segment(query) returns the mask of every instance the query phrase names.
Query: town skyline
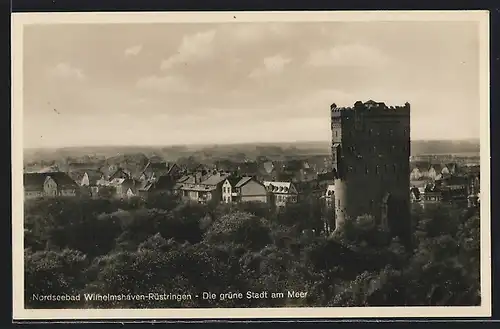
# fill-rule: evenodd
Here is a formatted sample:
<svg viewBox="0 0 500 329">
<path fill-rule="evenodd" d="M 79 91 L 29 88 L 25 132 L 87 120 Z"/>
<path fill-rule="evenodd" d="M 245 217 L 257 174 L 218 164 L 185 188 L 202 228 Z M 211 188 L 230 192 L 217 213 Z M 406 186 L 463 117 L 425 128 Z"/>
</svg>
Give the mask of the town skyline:
<svg viewBox="0 0 500 329">
<path fill-rule="evenodd" d="M 412 110 L 411 125 L 411 140 L 454 140 L 479 139 L 479 35 L 477 22 L 414 22 L 223 23 L 106 24 L 36 25 L 26 27 L 24 34 L 24 110 L 24 148 L 49 148 L 124 145 L 138 146 L 307 142 L 326 141 L 330 140 L 329 107 L 332 102 L 340 106 L 352 106 L 355 101 L 378 101 L 397 106 L 409 102 Z M 454 124 L 442 129 L 446 120 L 452 120 Z"/>
</svg>

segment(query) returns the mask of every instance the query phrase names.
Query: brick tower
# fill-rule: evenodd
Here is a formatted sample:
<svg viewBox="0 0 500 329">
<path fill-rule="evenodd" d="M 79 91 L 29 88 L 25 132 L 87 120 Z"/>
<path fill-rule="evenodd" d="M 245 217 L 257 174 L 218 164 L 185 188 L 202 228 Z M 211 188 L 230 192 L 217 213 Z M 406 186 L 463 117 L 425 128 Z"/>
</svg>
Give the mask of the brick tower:
<svg viewBox="0 0 500 329">
<path fill-rule="evenodd" d="M 331 105 L 332 163 L 335 176 L 335 219 L 336 229 L 341 228 L 345 221 L 355 219 L 361 215 L 368 214 L 373 216 L 379 224 L 394 231 L 399 231 L 409 223 L 409 167 L 410 145 L 410 103 L 394 107 L 372 101 L 362 102 L 358 101 L 351 108 L 338 108 L 335 103 Z"/>
</svg>

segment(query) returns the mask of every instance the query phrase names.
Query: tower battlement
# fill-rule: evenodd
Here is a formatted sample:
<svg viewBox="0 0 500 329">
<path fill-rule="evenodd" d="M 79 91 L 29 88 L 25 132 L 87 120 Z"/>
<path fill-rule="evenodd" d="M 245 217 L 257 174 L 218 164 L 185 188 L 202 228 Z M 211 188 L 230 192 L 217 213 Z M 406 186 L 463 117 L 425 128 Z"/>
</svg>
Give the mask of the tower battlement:
<svg viewBox="0 0 500 329">
<path fill-rule="evenodd" d="M 332 113 L 332 116 L 339 116 L 352 114 L 357 113 L 361 113 L 381 115 L 409 115 L 410 111 L 410 105 L 407 101 L 403 106 L 389 106 L 382 102 L 377 102 L 370 100 L 363 103 L 364 102 L 359 101 L 355 102 L 352 107 L 338 107 L 335 103 L 331 104 L 330 109 Z"/>
</svg>

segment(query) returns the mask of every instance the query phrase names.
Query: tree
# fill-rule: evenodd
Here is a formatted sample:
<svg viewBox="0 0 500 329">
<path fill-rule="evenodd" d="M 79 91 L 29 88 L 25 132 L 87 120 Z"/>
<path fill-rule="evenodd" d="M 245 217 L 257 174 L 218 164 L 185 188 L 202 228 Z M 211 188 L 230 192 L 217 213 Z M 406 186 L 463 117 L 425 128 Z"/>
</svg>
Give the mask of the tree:
<svg viewBox="0 0 500 329">
<path fill-rule="evenodd" d="M 26 249 L 24 257 L 25 269 L 25 302 L 27 308 L 71 308 L 80 306 L 80 304 L 74 301 L 56 301 L 58 300 L 47 301 L 39 300 L 39 297 L 54 296 L 76 296 L 85 285 L 83 271 L 88 264 L 87 257 L 79 251 L 65 249 L 60 252 L 52 251 L 38 251 L 33 253 L 30 249 Z"/>
</svg>

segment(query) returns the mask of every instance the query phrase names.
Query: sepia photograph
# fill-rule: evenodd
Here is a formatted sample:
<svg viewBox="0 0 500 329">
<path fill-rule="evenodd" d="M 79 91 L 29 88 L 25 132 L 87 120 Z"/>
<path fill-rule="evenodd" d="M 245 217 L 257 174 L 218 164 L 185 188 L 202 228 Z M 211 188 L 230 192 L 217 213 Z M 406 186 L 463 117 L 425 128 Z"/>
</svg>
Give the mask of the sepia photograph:
<svg viewBox="0 0 500 329">
<path fill-rule="evenodd" d="M 12 14 L 12 154 L 14 319 L 169 319 L 439 317 L 490 316 L 491 310 L 489 96 L 489 24 L 487 11 L 386 12 L 54 13 Z"/>
</svg>

